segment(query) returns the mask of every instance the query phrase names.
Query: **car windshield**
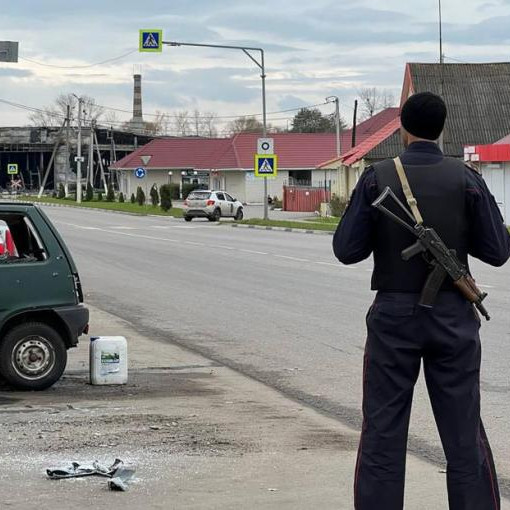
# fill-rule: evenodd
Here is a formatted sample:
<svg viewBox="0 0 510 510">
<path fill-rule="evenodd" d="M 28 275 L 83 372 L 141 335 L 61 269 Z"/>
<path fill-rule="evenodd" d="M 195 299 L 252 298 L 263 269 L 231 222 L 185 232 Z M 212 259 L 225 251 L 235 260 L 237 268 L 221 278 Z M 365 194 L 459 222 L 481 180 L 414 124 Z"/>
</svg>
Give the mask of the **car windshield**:
<svg viewBox="0 0 510 510">
<path fill-rule="evenodd" d="M 195 191 L 196 192 L 191 192 L 188 197 L 188 199 L 195 200 L 205 200 L 210 198 L 211 194 L 212 193 L 207 192 L 203 192 Z"/>
</svg>

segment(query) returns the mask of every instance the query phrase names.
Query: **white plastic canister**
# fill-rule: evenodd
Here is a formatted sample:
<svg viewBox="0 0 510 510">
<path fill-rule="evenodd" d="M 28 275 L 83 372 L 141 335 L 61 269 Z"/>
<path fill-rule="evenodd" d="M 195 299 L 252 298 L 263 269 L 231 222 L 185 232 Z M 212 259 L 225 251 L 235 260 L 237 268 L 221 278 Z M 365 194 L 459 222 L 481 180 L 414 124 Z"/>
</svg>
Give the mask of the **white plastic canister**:
<svg viewBox="0 0 510 510">
<path fill-rule="evenodd" d="M 125 337 L 117 336 L 90 337 L 90 382 L 94 385 L 119 385 L 127 383 L 128 375 L 127 341 Z"/>
</svg>

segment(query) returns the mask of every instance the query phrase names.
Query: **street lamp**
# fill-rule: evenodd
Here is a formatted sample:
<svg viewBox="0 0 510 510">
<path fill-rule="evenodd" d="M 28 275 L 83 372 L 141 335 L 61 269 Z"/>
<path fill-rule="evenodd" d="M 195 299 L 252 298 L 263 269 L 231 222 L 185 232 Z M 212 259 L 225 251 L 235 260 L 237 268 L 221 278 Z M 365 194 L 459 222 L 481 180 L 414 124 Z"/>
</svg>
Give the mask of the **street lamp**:
<svg viewBox="0 0 510 510">
<path fill-rule="evenodd" d="M 176 47 L 177 46 L 203 47 L 208 48 L 214 48 L 240 50 L 244 52 L 257 66 L 261 70 L 262 88 L 262 104 L 263 126 L 263 137 L 267 136 L 266 104 L 265 77 L 266 79 L 265 69 L 264 50 L 261 48 L 226 45 L 205 44 L 195 43 L 187 43 L 172 41 L 162 41 L 162 44 Z M 264 196 L 263 200 L 264 206 L 264 219 L 268 220 L 268 205 L 267 200 L 268 190 L 267 177 L 264 177 Z M 260 52 L 260 61 L 255 58 L 250 52 Z"/>
<path fill-rule="evenodd" d="M 340 129 L 340 119 L 339 104 L 339 100 L 338 96 L 329 96 L 325 98 L 326 103 L 330 103 L 335 102 L 335 116 L 336 138 L 336 154 L 338 159 L 340 158 L 341 152 Z M 337 178 L 339 181 L 340 177 L 340 161 L 338 161 L 339 164 Z M 326 180 L 326 175 L 325 178 Z"/>
<path fill-rule="evenodd" d="M 171 184 L 172 177 L 173 173 L 174 172 L 170 171 L 168 173 L 168 184 Z"/>
<path fill-rule="evenodd" d="M 81 133 L 82 109 L 83 99 L 80 95 L 80 97 L 73 93 L 72 95 L 78 100 L 78 128 L 77 151 L 77 155 L 76 159 L 77 165 L 76 190 L 76 202 L 81 203 L 82 199 L 81 176 L 82 176 L 81 169 L 81 164 L 83 160 L 81 153 Z"/>
</svg>

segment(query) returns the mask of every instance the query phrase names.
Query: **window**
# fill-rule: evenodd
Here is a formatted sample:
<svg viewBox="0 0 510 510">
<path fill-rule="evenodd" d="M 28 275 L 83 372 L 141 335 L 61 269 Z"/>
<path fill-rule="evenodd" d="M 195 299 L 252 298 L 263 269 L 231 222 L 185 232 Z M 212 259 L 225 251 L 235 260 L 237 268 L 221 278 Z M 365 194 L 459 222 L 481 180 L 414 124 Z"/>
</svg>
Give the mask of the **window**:
<svg viewBox="0 0 510 510">
<path fill-rule="evenodd" d="M 217 199 L 221 201 L 224 201 L 225 200 L 225 196 L 224 193 L 216 193 Z"/>
<path fill-rule="evenodd" d="M 188 199 L 195 200 L 206 200 L 210 198 L 211 194 L 212 193 L 206 192 L 193 191 L 188 195 Z"/>
<path fill-rule="evenodd" d="M 33 262 L 47 260 L 47 253 L 35 228 L 29 218 L 21 214 L 5 214 L 0 216 L 0 237 L 3 247 L 0 251 L 0 263 Z"/>
<path fill-rule="evenodd" d="M 225 193 L 226 200 L 230 202 L 234 202 L 235 200 L 227 193 Z"/>
</svg>

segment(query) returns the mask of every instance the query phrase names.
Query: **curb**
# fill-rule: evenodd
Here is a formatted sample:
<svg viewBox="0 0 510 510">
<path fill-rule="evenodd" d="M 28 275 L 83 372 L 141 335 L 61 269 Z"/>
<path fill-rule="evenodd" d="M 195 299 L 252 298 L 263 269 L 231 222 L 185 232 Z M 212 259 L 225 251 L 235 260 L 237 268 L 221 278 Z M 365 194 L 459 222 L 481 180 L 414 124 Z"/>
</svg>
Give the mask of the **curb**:
<svg viewBox="0 0 510 510">
<path fill-rule="evenodd" d="M 302 229 L 282 227 L 264 226 L 257 225 L 253 225 L 237 224 L 235 223 L 231 225 L 231 227 L 240 228 L 244 228 L 262 230 L 268 230 L 284 232 L 288 232 L 306 234 L 330 235 L 334 235 L 335 231 L 314 230 L 310 229 Z"/>
<path fill-rule="evenodd" d="M 140 213 L 135 213 L 126 211 L 122 211 L 111 209 L 96 208 L 92 207 L 80 206 L 76 206 L 65 204 L 59 204 L 43 202 L 35 201 L 20 201 L 21 203 L 34 204 L 34 205 L 43 206 L 62 208 L 69 208 L 99 212 L 112 213 L 140 217 L 172 218 L 173 219 L 182 219 L 182 217 L 178 217 L 167 215 L 146 214 Z"/>
</svg>

